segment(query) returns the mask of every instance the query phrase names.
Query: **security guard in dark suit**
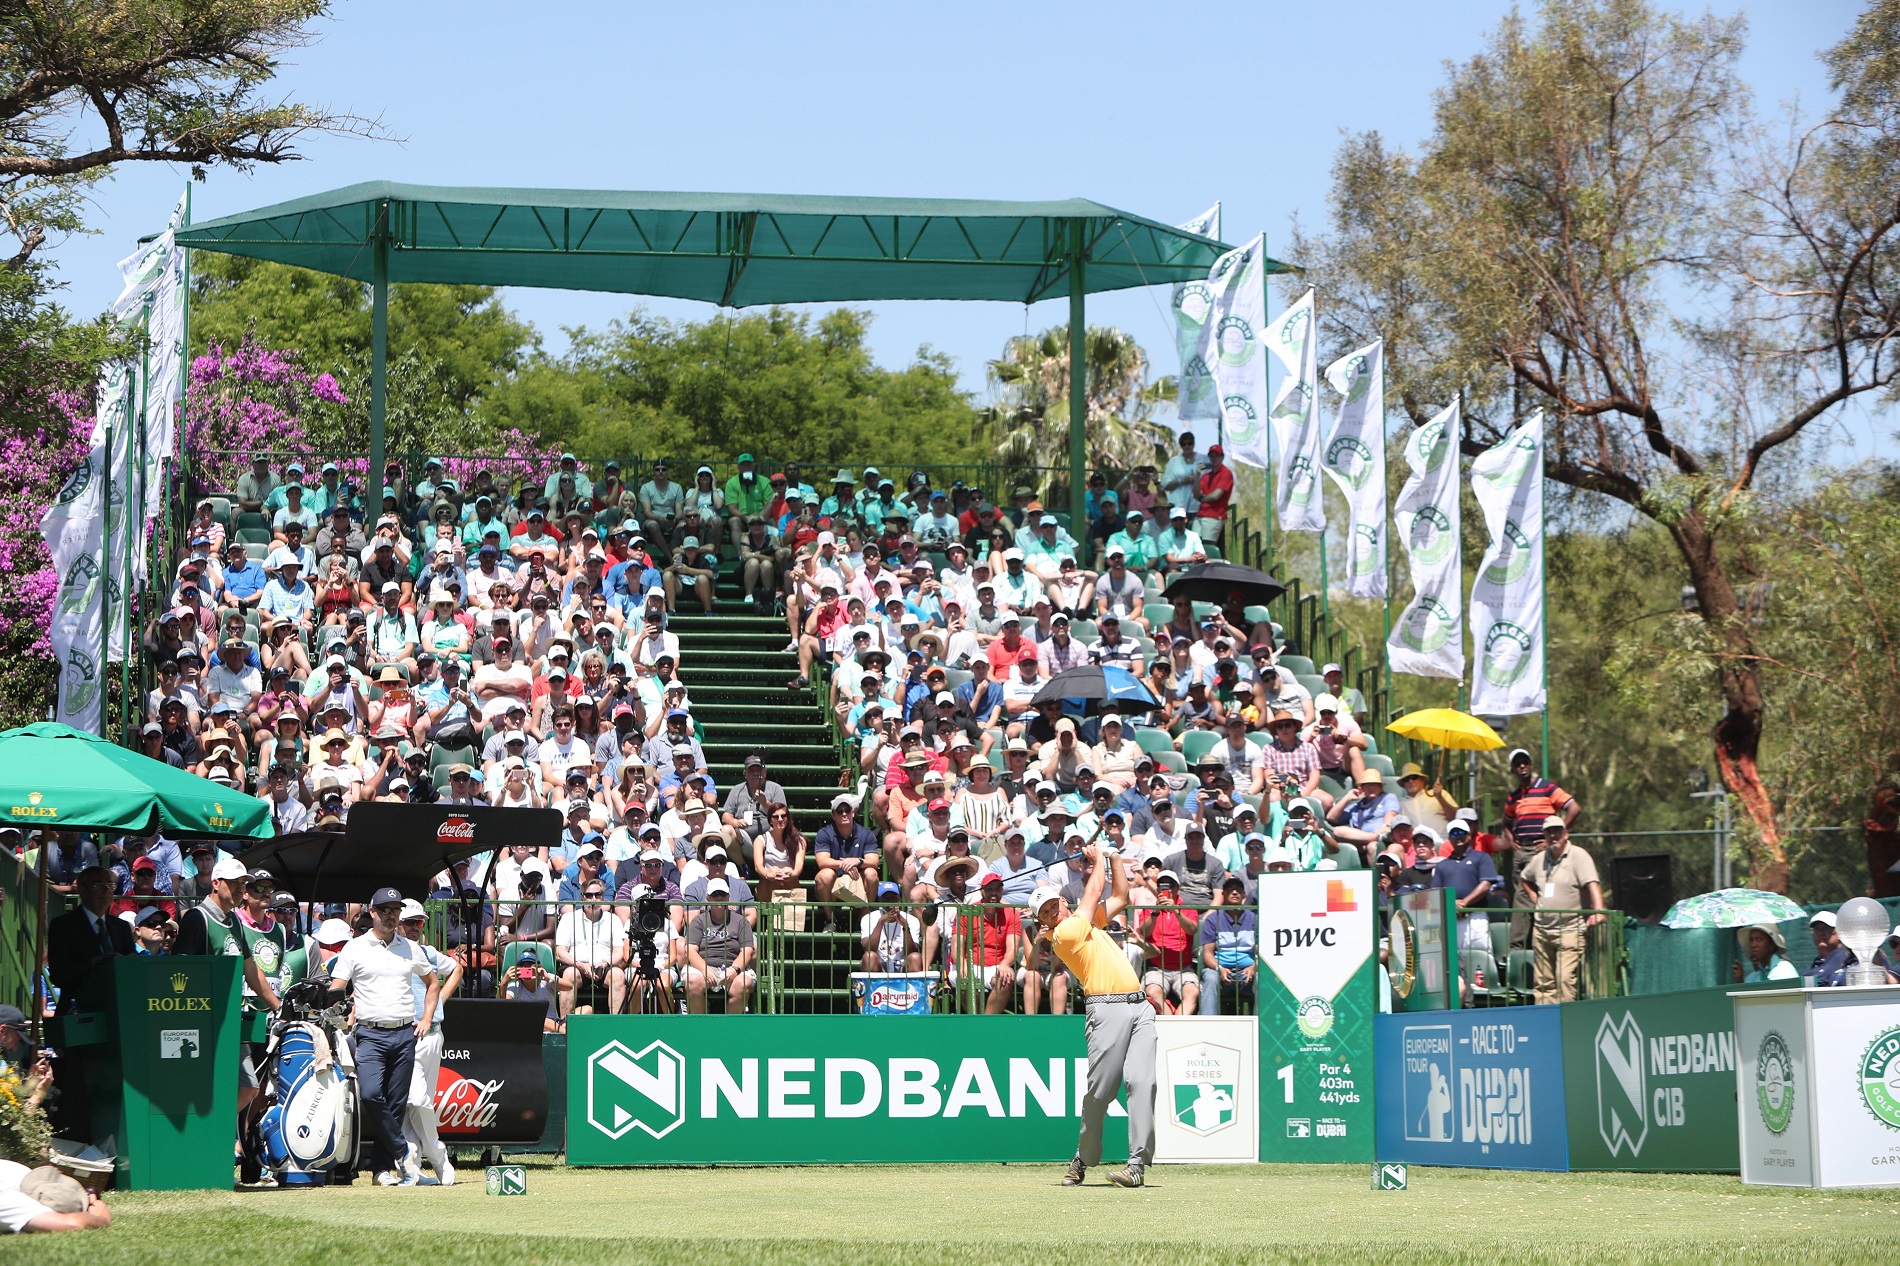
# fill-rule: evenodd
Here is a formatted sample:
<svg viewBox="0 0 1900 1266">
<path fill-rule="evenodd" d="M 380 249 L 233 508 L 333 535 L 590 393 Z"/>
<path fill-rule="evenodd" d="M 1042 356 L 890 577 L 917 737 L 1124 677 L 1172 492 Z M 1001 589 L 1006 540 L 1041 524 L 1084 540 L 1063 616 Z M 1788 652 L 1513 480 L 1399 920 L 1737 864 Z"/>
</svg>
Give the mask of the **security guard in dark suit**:
<svg viewBox="0 0 1900 1266">
<path fill-rule="evenodd" d="M 75 885 L 80 907 L 56 918 L 47 927 L 47 964 L 53 986 L 59 991 L 57 1010 L 60 1014 L 102 1006 L 106 977 L 98 971 L 116 957 L 134 955 L 137 946 L 130 926 L 107 913 L 115 888 L 113 872 L 95 865 L 79 872 Z"/>
</svg>

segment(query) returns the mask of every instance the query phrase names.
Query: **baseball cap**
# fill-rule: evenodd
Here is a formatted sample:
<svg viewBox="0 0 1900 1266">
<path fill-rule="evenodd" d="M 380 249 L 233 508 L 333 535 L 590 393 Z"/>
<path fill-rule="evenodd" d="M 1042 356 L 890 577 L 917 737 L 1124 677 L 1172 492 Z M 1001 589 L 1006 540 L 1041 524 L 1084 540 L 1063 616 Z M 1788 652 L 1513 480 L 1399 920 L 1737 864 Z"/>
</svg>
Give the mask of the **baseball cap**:
<svg viewBox="0 0 1900 1266">
<path fill-rule="evenodd" d="M 896 882 L 885 881 L 878 884 L 877 894 L 880 898 L 899 895 L 900 887 Z"/>
<path fill-rule="evenodd" d="M 1829 927 L 1837 927 L 1836 915 L 1832 911 L 1823 910 L 1817 912 L 1810 917 L 1809 926 L 1822 925 Z"/>
<path fill-rule="evenodd" d="M 1180 886 L 1180 877 L 1173 871 L 1165 868 L 1158 877 L 1157 884 L 1167 884 L 1178 890 Z"/>
<path fill-rule="evenodd" d="M 1507 757 L 1507 765 L 1514 766 L 1520 759 L 1529 762 L 1532 758 L 1528 749 L 1520 747 L 1512 750 Z"/>
<path fill-rule="evenodd" d="M 1544 819 L 1543 826 L 1546 831 L 1557 829 L 1567 829 L 1568 823 L 1561 815 L 1552 814 Z"/>
<path fill-rule="evenodd" d="M 706 893 L 709 898 L 715 894 L 722 896 L 728 896 L 731 890 L 728 882 L 722 879 L 715 878 L 708 881 L 705 888 Z"/>
<path fill-rule="evenodd" d="M 1045 884 L 1037 887 L 1032 894 L 1029 904 L 1029 909 L 1033 911 L 1040 911 L 1048 902 L 1059 899 L 1061 895 L 1060 890 L 1054 886 Z"/>
<path fill-rule="evenodd" d="M 318 944 L 327 948 L 341 945 L 352 939 L 354 934 L 349 924 L 342 919 L 333 917 L 325 920 L 318 927 L 315 934 Z"/>
<path fill-rule="evenodd" d="M 400 907 L 404 900 L 398 889 L 386 886 L 376 889 L 368 905 L 374 908 L 390 905 L 396 905 Z"/>
<path fill-rule="evenodd" d="M 403 900 L 399 918 L 404 921 L 426 917 L 426 910 L 419 901 L 412 898 Z"/>
<path fill-rule="evenodd" d="M 237 858 L 228 856 L 219 860 L 212 869 L 212 880 L 239 881 L 249 878 L 249 868 Z"/>
</svg>

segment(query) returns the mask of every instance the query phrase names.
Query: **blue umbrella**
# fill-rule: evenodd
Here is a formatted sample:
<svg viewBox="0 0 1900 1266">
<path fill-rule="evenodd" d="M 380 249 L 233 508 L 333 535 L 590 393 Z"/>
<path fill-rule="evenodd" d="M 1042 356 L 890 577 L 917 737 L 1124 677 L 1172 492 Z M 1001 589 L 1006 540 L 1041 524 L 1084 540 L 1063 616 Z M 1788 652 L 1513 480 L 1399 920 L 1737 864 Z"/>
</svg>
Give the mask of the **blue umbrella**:
<svg viewBox="0 0 1900 1266">
<path fill-rule="evenodd" d="M 1070 669 L 1049 679 L 1033 698 L 1032 702 L 1039 703 L 1049 700 L 1060 700 L 1067 704 L 1079 704 L 1082 715 L 1110 712 L 1140 714 L 1158 707 L 1159 702 L 1140 679 L 1125 669 L 1116 666 L 1089 664 Z"/>
</svg>

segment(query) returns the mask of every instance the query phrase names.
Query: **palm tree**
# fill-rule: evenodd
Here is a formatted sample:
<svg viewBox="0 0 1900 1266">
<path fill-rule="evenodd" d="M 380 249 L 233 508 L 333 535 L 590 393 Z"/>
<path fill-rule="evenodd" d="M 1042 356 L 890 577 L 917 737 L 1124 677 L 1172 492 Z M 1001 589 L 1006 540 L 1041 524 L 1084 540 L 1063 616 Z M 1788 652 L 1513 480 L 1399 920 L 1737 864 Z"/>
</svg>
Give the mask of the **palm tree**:
<svg viewBox="0 0 1900 1266">
<path fill-rule="evenodd" d="M 1004 465 L 1030 468 L 1014 482 L 1032 485 L 1046 504 L 1054 504 L 1058 487 L 1066 489 L 1069 443 L 1070 368 L 1067 325 L 1009 339 L 1000 358 L 989 363 L 988 380 L 997 401 L 985 413 L 996 440 L 996 452 Z M 1150 385 L 1147 380 L 1150 364 L 1147 353 L 1133 337 L 1114 327 L 1090 327 L 1086 332 L 1088 462 L 1091 468 L 1127 469 L 1163 459 L 1164 443 L 1149 421 L 1156 402 L 1166 396 L 1168 380 Z"/>
</svg>

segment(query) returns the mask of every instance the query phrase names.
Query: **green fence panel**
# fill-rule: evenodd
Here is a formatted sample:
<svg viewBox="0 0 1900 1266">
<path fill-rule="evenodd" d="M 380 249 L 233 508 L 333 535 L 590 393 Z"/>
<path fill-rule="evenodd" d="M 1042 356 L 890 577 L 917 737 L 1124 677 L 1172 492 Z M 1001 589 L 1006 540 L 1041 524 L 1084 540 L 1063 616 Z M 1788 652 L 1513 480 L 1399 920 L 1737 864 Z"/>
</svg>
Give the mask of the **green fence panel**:
<svg viewBox="0 0 1900 1266">
<path fill-rule="evenodd" d="M 1570 1004 L 1561 1007 L 1570 1169 L 1583 1170 L 1736 1172 L 1739 1166 L 1733 1006 L 1726 987 Z"/>
</svg>

